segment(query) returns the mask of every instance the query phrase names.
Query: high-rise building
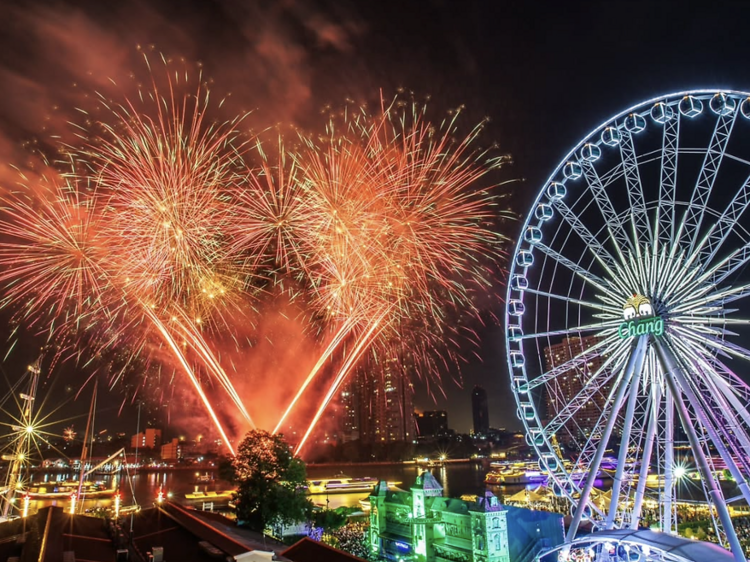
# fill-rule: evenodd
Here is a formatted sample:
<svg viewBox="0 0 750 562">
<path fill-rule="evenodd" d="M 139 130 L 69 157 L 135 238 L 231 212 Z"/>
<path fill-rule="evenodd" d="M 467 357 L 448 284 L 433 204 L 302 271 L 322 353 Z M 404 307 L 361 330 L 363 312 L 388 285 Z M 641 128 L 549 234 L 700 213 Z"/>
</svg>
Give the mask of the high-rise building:
<svg viewBox="0 0 750 562">
<path fill-rule="evenodd" d="M 340 441 L 345 442 L 357 440 L 360 438 L 360 377 L 355 375 L 342 387 L 337 414 L 341 420 Z"/>
<path fill-rule="evenodd" d="M 593 376 L 599 371 L 606 360 L 606 356 L 595 351 L 588 353 L 585 352 L 601 340 L 597 336 L 565 338 L 561 343 L 544 348 L 545 367 L 547 371 L 566 364 L 576 358 L 580 358 L 571 367 L 549 381 L 545 387 L 545 417 L 548 422 L 552 420 L 574 399 L 582 402 L 578 408 L 563 425 L 564 430 L 557 431 L 557 440 L 566 443 L 587 438 L 593 428 L 597 426 L 605 402 L 611 386 L 607 383 L 590 395 L 582 391 Z"/>
<path fill-rule="evenodd" d="M 479 434 L 486 435 L 489 429 L 488 399 L 486 390 L 483 387 L 476 385 L 472 392 L 472 404 L 473 422 L 474 434 L 479 435 Z"/>
<path fill-rule="evenodd" d="M 413 412 L 413 386 L 399 363 L 399 359 L 387 359 L 378 372 L 368 371 L 360 371 L 353 375 L 348 383 L 342 387 L 339 397 L 340 440 L 344 442 L 361 438 L 362 442 L 383 442 L 410 441 L 414 439 L 415 427 Z"/>
<path fill-rule="evenodd" d="M 419 437 L 431 437 L 448 434 L 448 419 L 446 410 L 438 411 L 426 411 L 421 413 L 415 414 L 415 418 Z"/>
</svg>

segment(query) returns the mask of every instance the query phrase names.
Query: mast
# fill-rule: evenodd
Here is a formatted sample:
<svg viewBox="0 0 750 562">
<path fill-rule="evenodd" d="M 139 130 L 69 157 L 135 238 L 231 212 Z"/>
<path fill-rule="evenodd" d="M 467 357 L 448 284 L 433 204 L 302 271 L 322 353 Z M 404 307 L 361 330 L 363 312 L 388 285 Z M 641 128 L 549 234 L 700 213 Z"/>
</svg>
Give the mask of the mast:
<svg viewBox="0 0 750 562">
<path fill-rule="evenodd" d="M 29 456 L 34 432 L 33 421 L 33 405 L 37 390 L 41 361 L 41 356 L 33 364 L 28 366 L 29 381 L 26 393 L 21 393 L 19 406 L 21 411 L 19 422 L 21 426 L 11 426 L 16 433 L 16 445 L 12 455 L 2 455 L 3 460 L 11 460 L 7 481 L 7 490 L 3 499 L 2 510 L 2 517 L 7 519 L 13 506 L 21 477 L 21 473 Z"/>
<path fill-rule="evenodd" d="M 83 444 L 80 461 L 80 470 L 77 494 L 78 505 L 81 509 L 83 505 L 82 491 L 83 482 L 86 475 L 85 464 L 93 446 L 93 429 L 94 413 L 96 405 L 96 401 L 98 385 L 98 380 L 95 380 L 90 409 L 88 415 L 86 430 L 84 435 Z M 87 443 L 90 436 L 91 440 L 91 447 L 87 447 Z"/>
</svg>

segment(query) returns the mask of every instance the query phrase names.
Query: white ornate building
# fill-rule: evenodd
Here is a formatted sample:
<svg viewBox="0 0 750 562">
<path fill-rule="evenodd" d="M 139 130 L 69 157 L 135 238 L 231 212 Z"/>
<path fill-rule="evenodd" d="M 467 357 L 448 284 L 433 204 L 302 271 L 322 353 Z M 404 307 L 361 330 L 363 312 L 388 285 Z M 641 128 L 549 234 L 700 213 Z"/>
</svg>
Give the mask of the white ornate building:
<svg viewBox="0 0 750 562">
<path fill-rule="evenodd" d="M 369 539 L 372 550 L 385 560 L 427 562 L 520 562 L 531 559 L 542 547 L 551 547 L 562 541 L 562 519 L 561 515 L 503 506 L 490 491 L 472 501 L 443 497 L 443 488 L 429 472 L 423 472 L 408 492 L 388 489 L 385 482 L 378 483 L 370 497 L 371 506 Z M 514 525 L 518 527 L 517 532 L 512 532 Z"/>
</svg>

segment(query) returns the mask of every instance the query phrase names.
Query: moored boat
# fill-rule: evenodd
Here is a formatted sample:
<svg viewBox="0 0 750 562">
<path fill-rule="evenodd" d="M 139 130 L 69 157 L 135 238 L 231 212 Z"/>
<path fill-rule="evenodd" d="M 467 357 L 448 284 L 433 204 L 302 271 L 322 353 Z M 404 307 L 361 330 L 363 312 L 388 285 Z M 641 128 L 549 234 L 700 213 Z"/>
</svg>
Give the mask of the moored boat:
<svg viewBox="0 0 750 562">
<path fill-rule="evenodd" d="M 307 493 L 312 495 L 321 494 L 353 493 L 360 492 L 371 492 L 380 480 L 372 477 L 362 477 L 354 478 L 343 475 L 339 475 L 329 479 L 318 479 L 308 480 L 307 485 Z M 388 482 L 389 487 L 400 483 L 398 482 Z"/>
<path fill-rule="evenodd" d="M 78 493 L 79 486 L 78 482 L 53 482 L 36 485 L 31 485 L 26 492 L 31 499 L 51 499 L 68 498 L 74 493 Z M 105 483 L 101 482 L 84 482 L 81 491 L 82 498 L 90 498 L 113 497 L 116 492 L 116 488 L 110 487 Z"/>
</svg>

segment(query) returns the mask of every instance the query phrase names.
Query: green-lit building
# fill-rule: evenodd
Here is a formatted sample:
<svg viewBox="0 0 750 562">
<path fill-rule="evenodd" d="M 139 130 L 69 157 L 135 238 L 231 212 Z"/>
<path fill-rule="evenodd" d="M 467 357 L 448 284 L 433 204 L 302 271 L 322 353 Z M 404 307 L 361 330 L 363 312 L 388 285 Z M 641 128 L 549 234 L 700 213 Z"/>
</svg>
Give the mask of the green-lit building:
<svg viewBox="0 0 750 562">
<path fill-rule="evenodd" d="M 443 497 L 443 488 L 430 472 L 423 472 L 408 492 L 388 489 L 386 482 L 379 482 L 370 497 L 371 506 L 369 540 L 373 552 L 378 552 L 382 560 L 428 562 L 527 562 L 543 549 L 560 544 L 563 540 L 563 527 L 562 516 L 558 514 L 505 506 L 490 492 L 471 501 Z"/>
</svg>

